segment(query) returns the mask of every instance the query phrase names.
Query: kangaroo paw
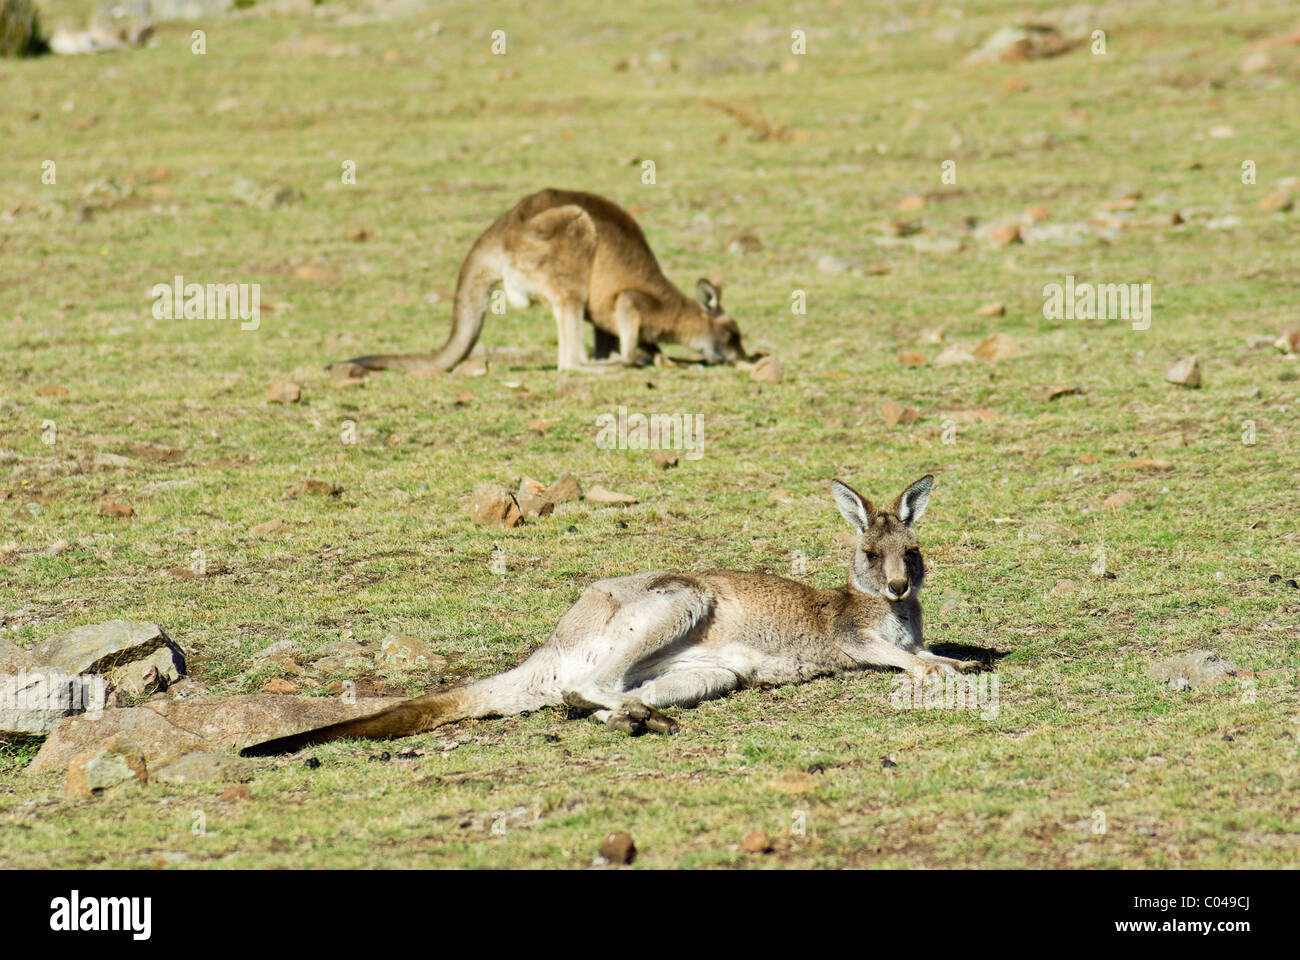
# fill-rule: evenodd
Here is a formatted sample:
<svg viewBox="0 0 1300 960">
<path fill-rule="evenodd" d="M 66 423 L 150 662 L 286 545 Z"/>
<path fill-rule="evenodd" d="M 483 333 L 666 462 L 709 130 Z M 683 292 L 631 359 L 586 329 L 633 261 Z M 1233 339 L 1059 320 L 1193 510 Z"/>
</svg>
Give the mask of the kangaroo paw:
<svg viewBox="0 0 1300 960">
<path fill-rule="evenodd" d="M 565 705 L 576 710 L 589 712 L 603 708 L 603 705 L 592 701 L 576 691 L 565 691 L 562 695 L 562 700 Z"/>
<path fill-rule="evenodd" d="M 625 713 L 614 713 L 606 721 L 606 726 L 613 731 L 624 733 L 633 737 L 643 735 L 646 731 L 645 724 Z"/>
</svg>

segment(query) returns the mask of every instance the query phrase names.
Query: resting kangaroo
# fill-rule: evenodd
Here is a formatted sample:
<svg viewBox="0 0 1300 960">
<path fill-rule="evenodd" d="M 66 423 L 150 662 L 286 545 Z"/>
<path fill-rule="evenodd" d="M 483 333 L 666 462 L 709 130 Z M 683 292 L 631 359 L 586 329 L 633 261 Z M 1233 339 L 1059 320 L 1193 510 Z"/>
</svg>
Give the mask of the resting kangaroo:
<svg viewBox="0 0 1300 960">
<path fill-rule="evenodd" d="M 848 673 L 868 667 L 896 667 L 918 674 L 964 672 L 978 665 L 931 653 L 924 643 L 918 594 L 925 573 L 914 528 L 929 501 L 932 479 L 928 474 L 911 484 L 888 509 L 879 509 L 843 482 L 833 481 L 834 499 L 843 517 L 858 531 L 846 586 L 825 591 L 772 575 L 718 569 L 690 574 L 655 572 L 596 581 L 558 622 L 550 640 L 513 670 L 459 688 L 415 698 L 375 714 L 250 746 L 244 756 L 270 755 L 342 738 L 396 738 L 467 718 L 513 714 L 561 704 L 582 710 L 619 731 L 674 733 L 678 726 L 658 708 L 693 705 L 743 687 L 798 683 L 817 676 Z"/>
<path fill-rule="evenodd" d="M 540 300 L 550 304 L 558 329 L 558 365 L 560 370 L 592 369 L 582 350 L 582 323 L 584 316 L 596 326 L 596 359 L 607 359 L 616 346 L 624 363 L 636 363 L 639 347 L 655 353 L 660 343 L 675 343 L 700 351 L 708 363 L 733 363 L 744 358 L 738 325 L 722 308 L 720 291 L 706 279 L 699 280 L 696 301 L 686 296 L 664 276 L 641 230 L 632 216 L 610 200 L 590 193 L 548 189 L 526 197 L 498 219 L 476 240 L 460 269 L 450 335 L 438 353 L 364 356 L 349 362 L 371 369 L 450 370 L 467 357 L 479 337 L 493 285 L 501 281 L 509 304 L 520 309 Z"/>
</svg>

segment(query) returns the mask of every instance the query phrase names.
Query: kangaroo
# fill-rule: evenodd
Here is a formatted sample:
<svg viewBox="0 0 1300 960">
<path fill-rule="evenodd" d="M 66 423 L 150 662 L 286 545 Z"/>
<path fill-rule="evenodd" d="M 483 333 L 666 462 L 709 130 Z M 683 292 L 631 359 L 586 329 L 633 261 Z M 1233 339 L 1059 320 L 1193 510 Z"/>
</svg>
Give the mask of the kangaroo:
<svg viewBox="0 0 1300 960">
<path fill-rule="evenodd" d="M 614 202 L 594 194 L 548 188 L 527 197 L 501 216 L 477 239 L 462 264 L 454 300 L 451 333 L 437 353 L 363 356 L 349 362 L 370 369 L 449 371 L 466 358 L 479 338 L 493 285 L 501 281 L 509 305 L 520 309 L 542 300 L 551 306 L 558 330 L 558 366 L 560 370 L 607 369 L 585 360 L 582 343 L 583 316 L 596 326 L 595 360 L 607 361 L 616 347 L 623 363 L 636 364 L 640 347 L 653 354 L 664 343 L 677 343 L 702 353 L 706 363 L 734 363 L 744 358 L 738 325 L 722 307 L 720 290 L 705 278 L 697 283 L 697 300 L 687 297 L 665 277 L 636 220 Z"/>
<path fill-rule="evenodd" d="M 649 572 L 592 583 L 559 621 L 549 640 L 515 669 L 454 689 L 418 697 L 373 714 L 246 747 L 243 756 L 271 755 L 342 738 L 388 739 L 406 736 L 467 718 L 515 714 L 550 706 L 567 705 L 627 734 L 677 732 L 678 724 L 659 709 L 692 706 L 742 688 L 799 683 L 818 676 L 849 673 L 870 667 L 896 667 L 923 677 L 932 671 L 948 674 L 975 669 L 979 662 L 948 659 L 929 650 L 923 639 L 919 591 L 926 573 L 914 527 L 928 505 L 933 478 L 929 474 L 910 484 L 888 509 L 881 509 L 840 480 L 832 483 L 835 504 L 857 534 L 844 587 L 822 590 L 773 575 L 717 569 L 695 573 Z"/>
</svg>

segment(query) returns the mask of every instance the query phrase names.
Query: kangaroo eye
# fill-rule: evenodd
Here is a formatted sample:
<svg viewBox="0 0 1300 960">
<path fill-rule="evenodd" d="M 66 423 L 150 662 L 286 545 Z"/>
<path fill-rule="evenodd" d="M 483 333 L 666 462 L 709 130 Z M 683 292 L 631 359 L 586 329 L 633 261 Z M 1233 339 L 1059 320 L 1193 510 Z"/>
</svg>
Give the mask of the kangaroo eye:
<svg viewBox="0 0 1300 960">
<path fill-rule="evenodd" d="M 869 550 L 864 552 L 866 557 L 869 561 L 875 561 L 878 557 L 878 553 Z"/>
</svg>

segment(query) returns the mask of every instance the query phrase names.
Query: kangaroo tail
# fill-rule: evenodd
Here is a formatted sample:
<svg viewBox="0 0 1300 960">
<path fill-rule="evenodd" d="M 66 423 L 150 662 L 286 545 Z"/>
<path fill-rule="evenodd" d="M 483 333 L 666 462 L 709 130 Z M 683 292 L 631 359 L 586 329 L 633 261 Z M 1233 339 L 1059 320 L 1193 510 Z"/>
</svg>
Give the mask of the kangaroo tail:
<svg viewBox="0 0 1300 960">
<path fill-rule="evenodd" d="M 455 689 L 429 694 L 399 703 L 376 713 L 249 745 L 241 750 L 241 756 L 252 757 L 282 754 L 340 739 L 395 739 L 430 730 L 443 725 L 468 718 L 511 715 L 561 703 L 561 697 L 544 686 L 544 678 L 548 671 L 553 673 L 552 654 L 539 652 L 515 669 Z"/>
<path fill-rule="evenodd" d="M 373 355 L 356 358 L 348 362 L 373 370 L 428 370 L 442 372 L 451 370 L 468 356 L 480 335 L 488 305 L 491 288 L 501 277 L 496 260 L 479 240 L 471 250 L 461 267 L 454 301 L 451 331 L 445 343 L 436 353 Z"/>
</svg>

